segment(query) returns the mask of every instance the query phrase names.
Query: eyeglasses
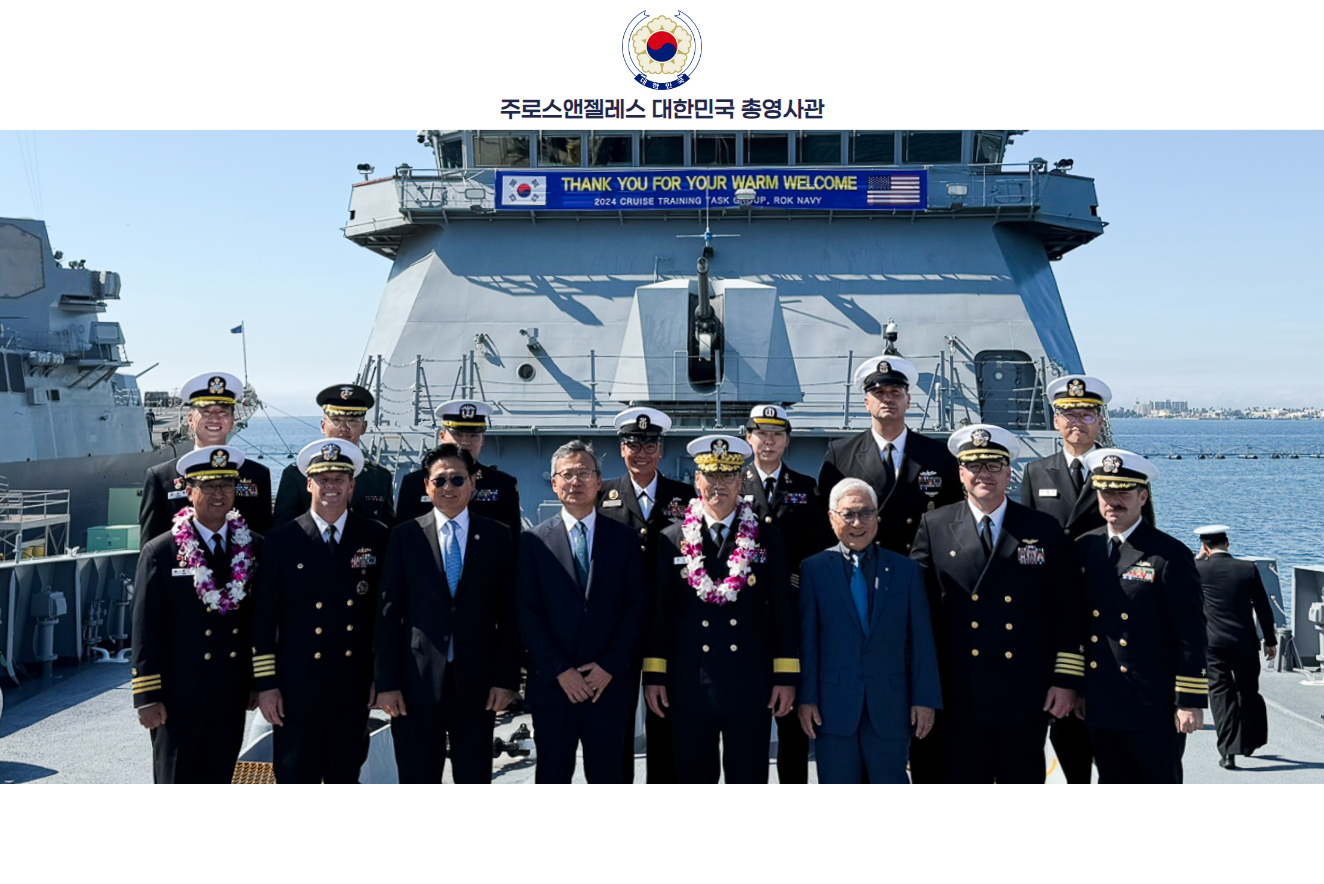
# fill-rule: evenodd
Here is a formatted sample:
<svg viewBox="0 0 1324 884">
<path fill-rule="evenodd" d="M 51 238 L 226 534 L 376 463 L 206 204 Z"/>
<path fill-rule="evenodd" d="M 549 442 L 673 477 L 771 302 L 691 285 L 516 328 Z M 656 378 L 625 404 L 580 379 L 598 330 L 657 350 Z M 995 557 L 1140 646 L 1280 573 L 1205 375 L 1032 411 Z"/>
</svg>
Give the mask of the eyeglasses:
<svg viewBox="0 0 1324 884">
<path fill-rule="evenodd" d="M 359 418 L 329 417 L 326 420 L 335 427 L 343 429 L 355 427 L 361 424 L 366 424 L 366 419 Z"/>
<path fill-rule="evenodd" d="M 988 472 L 990 474 L 999 474 L 1008 466 L 1004 461 L 996 460 L 994 461 L 962 462 L 961 467 L 970 473 L 976 475 L 982 471 Z"/>
<path fill-rule="evenodd" d="M 451 475 L 449 476 L 441 475 L 436 477 L 429 477 L 428 480 L 434 487 L 444 487 L 448 482 L 453 487 L 461 487 L 469 481 L 469 476 L 465 475 Z"/>
<path fill-rule="evenodd" d="M 1074 411 L 1070 412 L 1062 411 L 1058 411 L 1055 413 L 1069 423 L 1081 423 L 1087 425 L 1092 425 L 1099 419 L 1099 415 L 1092 412 Z"/>
<path fill-rule="evenodd" d="M 657 452 L 660 448 L 660 443 L 656 442 L 648 442 L 628 441 L 623 443 L 627 450 L 634 454 L 642 453 L 653 454 Z"/>
<path fill-rule="evenodd" d="M 876 518 L 878 514 L 878 509 L 869 509 L 848 511 L 830 511 L 847 523 L 866 523 Z"/>
<path fill-rule="evenodd" d="M 236 482 L 216 481 L 199 484 L 193 487 L 197 488 L 204 494 L 210 496 L 216 496 L 235 492 L 236 488 Z"/>
<path fill-rule="evenodd" d="M 700 471 L 700 474 L 711 484 L 734 484 L 742 478 L 739 472 L 712 472 Z"/>
<path fill-rule="evenodd" d="M 566 470 L 551 474 L 565 482 L 571 482 L 576 481 L 583 482 L 587 481 L 592 477 L 598 475 L 597 471 L 582 469 L 576 470 Z"/>
</svg>

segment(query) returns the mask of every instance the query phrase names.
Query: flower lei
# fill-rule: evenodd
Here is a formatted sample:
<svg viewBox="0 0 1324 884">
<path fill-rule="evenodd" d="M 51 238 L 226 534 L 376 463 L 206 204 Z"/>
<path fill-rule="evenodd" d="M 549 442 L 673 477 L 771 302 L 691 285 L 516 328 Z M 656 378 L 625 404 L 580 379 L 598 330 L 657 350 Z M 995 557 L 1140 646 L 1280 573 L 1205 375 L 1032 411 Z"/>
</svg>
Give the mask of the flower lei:
<svg viewBox="0 0 1324 884">
<path fill-rule="evenodd" d="M 185 507 L 178 512 L 173 520 L 172 535 L 179 548 L 177 558 L 184 567 L 192 570 L 195 589 L 199 598 L 206 606 L 208 611 L 216 611 L 222 615 L 237 608 L 246 595 L 245 588 L 252 574 L 254 559 L 251 553 L 252 536 L 245 522 L 236 510 L 232 510 L 225 516 L 229 525 L 232 548 L 230 579 L 222 590 L 217 588 L 212 571 L 207 565 L 204 553 L 193 526 L 195 511 L 193 507 Z"/>
<path fill-rule="evenodd" d="M 701 601 L 720 605 L 735 601 L 748 580 L 753 550 L 756 544 L 758 522 L 751 506 L 745 501 L 739 501 L 736 512 L 738 524 L 735 547 L 727 560 L 728 576 L 716 586 L 705 568 L 701 533 L 703 522 L 703 511 L 701 499 L 695 497 L 688 505 L 683 523 L 681 550 L 686 559 L 686 577 Z"/>
</svg>

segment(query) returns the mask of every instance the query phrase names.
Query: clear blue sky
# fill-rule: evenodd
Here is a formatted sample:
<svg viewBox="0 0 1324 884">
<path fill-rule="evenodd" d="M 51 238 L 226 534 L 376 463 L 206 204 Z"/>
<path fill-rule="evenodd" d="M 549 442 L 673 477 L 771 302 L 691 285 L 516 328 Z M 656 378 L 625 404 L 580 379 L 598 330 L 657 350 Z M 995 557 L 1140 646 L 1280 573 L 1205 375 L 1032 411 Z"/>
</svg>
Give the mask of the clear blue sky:
<svg viewBox="0 0 1324 884">
<path fill-rule="evenodd" d="M 429 167 L 430 155 L 407 130 L 386 132 L 1 132 L 0 137 L 0 215 L 39 216 L 48 222 L 54 247 L 94 268 L 121 272 L 124 298 L 105 317 L 123 323 L 135 372 L 162 363 L 141 381 L 146 389 L 171 388 L 198 371 L 229 367 L 241 374 L 240 338 L 227 330 L 246 322 L 250 377 L 264 397 L 282 410 L 310 414 L 315 390 L 355 375 L 390 264 L 348 242 L 341 235 L 356 164 L 368 161 L 384 174 L 400 162 Z M 1087 370 L 1109 381 L 1120 405 L 1143 399 L 1185 399 L 1196 405 L 1321 405 L 1316 338 L 1324 328 L 1320 277 L 1313 271 L 1321 226 L 1307 182 L 1311 163 L 1324 154 L 1324 134 L 1285 132 L 1107 132 L 1031 130 L 1014 143 L 1008 160 L 1073 158 L 1077 174 L 1095 177 L 1106 233 L 1053 265 Z"/>
</svg>

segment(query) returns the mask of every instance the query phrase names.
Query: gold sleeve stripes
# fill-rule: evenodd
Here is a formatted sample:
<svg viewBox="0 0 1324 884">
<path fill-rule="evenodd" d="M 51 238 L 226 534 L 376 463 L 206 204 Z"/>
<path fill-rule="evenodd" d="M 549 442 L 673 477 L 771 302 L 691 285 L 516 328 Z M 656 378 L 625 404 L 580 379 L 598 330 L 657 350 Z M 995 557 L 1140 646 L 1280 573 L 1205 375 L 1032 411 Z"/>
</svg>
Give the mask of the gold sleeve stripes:
<svg viewBox="0 0 1324 884">
<path fill-rule="evenodd" d="M 254 678 L 272 677 L 276 675 L 275 654 L 266 654 L 253 657 Z"/>
<path fill-rule="evenodd" d="M 161 674 L 159 674 L 136 677 L 132 678 L 131 683 L 132 693 L 135 695 L 162 690 Z"/>
<path fill-rule="evenodd" d="M 1177 693 L 1183 693 L 1199 695 L 1208 695 L 1208 681 L 1206 677 L 1186 677 L 1178 675 L 1176 679 L 1175 689 Z"/>
<path fill-rule="evenodd" d="M 795 674 L 800 673 L 800 662 L 798 658 L 774 658 L 773 663 L 773 673 L 784 674 L 788 673 Z"/>
<path fill-rule="evenodd" d="M 1081 677 L 1085 676 L 1085 658 L 1083 654 L 1064 652 L 1058 652 L 1054 669 L 1055 674 Z"/>
<path fill-rule="evenodd" d="M 642 671 L 646 673 L 652 673 L 665 674 L 667 671 L 667 661 L 663 658 L 648 657 L 643 659 L 642 667 Z"/>
</svg>

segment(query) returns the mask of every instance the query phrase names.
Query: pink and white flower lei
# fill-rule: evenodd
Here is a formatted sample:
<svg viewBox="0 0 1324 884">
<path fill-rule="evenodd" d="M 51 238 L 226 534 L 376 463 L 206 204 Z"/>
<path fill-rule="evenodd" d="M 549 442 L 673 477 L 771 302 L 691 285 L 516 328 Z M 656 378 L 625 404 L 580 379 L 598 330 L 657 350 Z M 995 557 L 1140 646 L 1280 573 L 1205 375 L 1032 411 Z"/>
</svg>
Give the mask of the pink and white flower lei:
<svg viewBox="0 0 1324 884">
<path fill-rule="evenodd" d="M 721 605 L 735 601 L 748 580 L 752 551 L 756 545 L 758 521 L 752 507 L 745 501 L 739 501 L 736 512 L 737 528 L 735 547 L 727 560 L 728 576 L 717 586 L 705 569 L 701 531 L 704 523 L 702 500 L 696 497 L 689 504 L 683 521 L 681 550 L 686 559 L 686 577 L 701 601 Z"/>
<path fill-rule="evenodd" d="M 204 553 L 193 526 L 195 511 L 193 507 L 185 507 L 178 512 L 173 520 L 172 534 L 178 546 L 178 559 L 182 566 L 192 570 L 195 588 L 199 598 L 206 606 L 208 611 L 217 611 L 222 615 L 237 608 L 247 594 L 245 588 L 251 577 L 255 561 L 251 553 L 252 536 L 245 522 L 236 510 L 231 510 L 226 517 L 229 527 L 231 555 L 231 576 L 223 589 L 217 589 L 212 571 L 207 565 Z"/>
</svg>

